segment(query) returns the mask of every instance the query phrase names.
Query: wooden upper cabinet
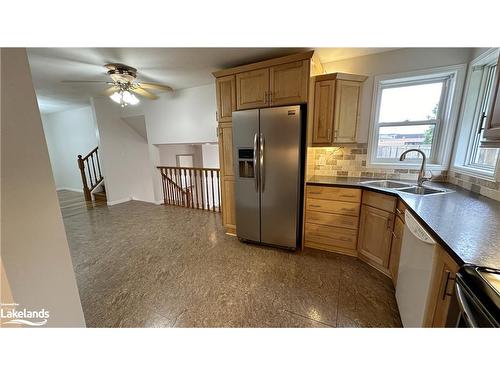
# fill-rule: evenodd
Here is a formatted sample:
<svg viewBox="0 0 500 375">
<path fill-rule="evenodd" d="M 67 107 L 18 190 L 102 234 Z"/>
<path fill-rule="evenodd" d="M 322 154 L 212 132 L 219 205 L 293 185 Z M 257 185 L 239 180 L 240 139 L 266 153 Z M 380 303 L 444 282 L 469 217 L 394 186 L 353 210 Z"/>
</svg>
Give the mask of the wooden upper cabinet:
<svg viewBox="0 0 500 375">
<path fill-rule="evenodd" d="M 335 89 L 335 80 L 319 81 L 315 83 L 315 93 L 313 123 L 313 144 L 329 144 L 332 142 L 333 120 L 334 112 L 332 103 L 333 104 Z"/>
<path fill-rule="evenodd" d="M 493 94 L 491 99 L 490 106 L 488 113 L 487 122 L 486 127 L 484 133 L 484 140 L 483 145 L 489 147 L 495 147 L 500 148 L 500 55 L 499 58 L 496 73 L 496 81 L 493 87 Z"/>
<path fill-rule="evenodd" d="M 236 110 L 236 84 L 235 75 L 230 76 L 222 77 L 217 79 L 216 82 L 217 108 L 217 120 L 220 122 L 232 122 L 232 112 Z"/>
<path fill-rule="evenodd" d="M 274 66 L 270 68 L 270 104 L 274 106 L 294 104 L 298 104 L 307 102 L 309 75 L 309 61 L 307 60 L 300 61 Z"/>
<path fill-rule="evenodd" d="M 350 74 L 342 73 L 335 73 L 317 76 L 315 78 L 313 126 L 313 134 L 312 145 L 324 146 L 339 143 L 356 143 L 356 139 L 359 120 L 361 89 L 362 83 L 367 77 Z"/>
<path fill-rule="evenodd" d="M 334 142 L 344 143 L 356 142 L 356 136 L 359 117 L 359 105 L 361 89 L 361 82 L 338 80 L 336 81 L 335 104 L 334 127 Z"/>
<path fill-rule="evenodd" d="M 360 230 L 358 242 L 358 253 L 360 257 L 388 274 L 388 269 L 391 246 L 392 234 L 394 222 L 394 214 L 372 207 L 362 204 L 360 220 Z"/>
<path fill-rule="evenodd" d="M 236 74 L 236 109 L 240 110 L 267 107 L 269 104 L 269 68 L 260 69 Z"/>
</svg>

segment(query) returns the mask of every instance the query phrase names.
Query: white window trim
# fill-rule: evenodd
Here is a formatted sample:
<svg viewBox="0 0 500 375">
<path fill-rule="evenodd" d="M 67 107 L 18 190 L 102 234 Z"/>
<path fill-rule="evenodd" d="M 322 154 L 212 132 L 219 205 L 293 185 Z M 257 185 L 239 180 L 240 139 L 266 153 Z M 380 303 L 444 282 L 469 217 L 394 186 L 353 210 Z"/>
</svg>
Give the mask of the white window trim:
<svg viewBox="0 0 500 375">
<path fill-rule="evenodd" d="M 409 78 L 419 76 L 419 80 L 427 78 L 433 78 L 453 73 L 454 77 L 450 82 L 448 101 L 444 106 L 445 111 L 444 120 L 440 127 L 440 143 L 439 147 L 435 147 L 437 154 L 435 158 L 436 162 L 426 164 L 428 170 L 447 170 L 450 164 L 451 153 L 453 146 L 453 139 L 459 113 L 460 105 L 460 100 L 464 84 L 467 65 L 465 64 L 454 65 L 401 73 L 378 75 L 374 77 L 374 81 L 368 143 L 368 154 L 367 167 L 371 168 L 388 169 L 416 169 L 420 167 L 421 161 L 418 159 L 408 159 L 404 162 L 396 161 L 392 161 L 385 162 L 375 161 L 375 155 L 377 148 L 377 144 L 375 124 L 378 116 L 381 82 L 386 81 L 390 81 L 397 82 L 397 80 L 405 81 Z"/>
<path fill-rule="evenodd" d="M 496 48 L 491 48 L 470 62 L 467 72 L 467 80 L 460 110 L 459 125 L 455 139 L 454 145 L 453 158 L 450 169 L 450 172 L 455 172 L 493 182 L 499 181 L 500 177 L 500 158 L 497 158 L 497 163 L 493 172 L 479 169 L 466 164 L 472 131 L 472 127 L 468 127 L 463 123 L 463 119 L 465 111 L 466 97 L 471 81 L 471 73 L 475 65 L 483 65 L 498 57 L 500 49 Z M 459 148 L 459 142 L 465 142 L 465 146 L 461 151 Z M 497 67 L 496 75 L 500 74 L 500 67 Z"/>
</svg>

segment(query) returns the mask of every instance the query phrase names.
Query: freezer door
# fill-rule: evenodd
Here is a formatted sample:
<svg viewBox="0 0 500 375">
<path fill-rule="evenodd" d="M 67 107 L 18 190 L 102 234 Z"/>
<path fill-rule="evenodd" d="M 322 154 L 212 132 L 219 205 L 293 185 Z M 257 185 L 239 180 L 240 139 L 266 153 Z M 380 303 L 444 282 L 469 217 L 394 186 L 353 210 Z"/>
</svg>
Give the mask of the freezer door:
<svg viewBox="0 0 500 375">
<path fill-rule="evenodd" d="M 262 243 L 292 248 L 297 248 L 300 194 L 301 158 L 301 111 L 300 106 L 290 106 L 264 109 L 260 113 L 260 153 L 259 157 L 261 196 L 261 239 Z"/>
<path fill-rule="evenodd" d="M 252 110 L 233 112 L 232 116 L 233 122 L 233 147 L 235 166 L 235 176 L 236 180 L 235 185 L 236 221 L 236 233 L 239 238 L 256 242 L 260 242 L 260 199 L 258 179 L 258 169 L 259 109 Z"/>
</svg>

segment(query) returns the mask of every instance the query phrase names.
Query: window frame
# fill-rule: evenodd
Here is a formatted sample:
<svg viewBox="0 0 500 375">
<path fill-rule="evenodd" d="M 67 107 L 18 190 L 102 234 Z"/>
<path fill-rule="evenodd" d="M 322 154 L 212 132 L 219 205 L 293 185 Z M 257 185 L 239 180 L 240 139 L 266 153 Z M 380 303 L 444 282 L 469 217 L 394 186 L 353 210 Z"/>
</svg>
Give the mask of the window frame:
<svg viewBox="0 0 500 375">
<path fill-rule="evenodd" d="M 376 157 L 378 146 L 379 128 L 386 126 L 406 126 L 427 124 L 431 123 L 435 124 L 435 132 L 431 149 L 432 153 L 428 161 L 428 169 L 437 170 L 444 170 L 448 169 L 451 152 L 451 146 L 459 110 L 459 101 L 462 91 L 465 76 L 466 64 L 456 65 L 402 73 L 375 76 L 374 81 L 371 119 L 369 131 L 368 158 L 368 167 L 384 169 L 420 167 L 421 162 L 419 158 L 408 158 L 402 162 L 397 159 L 382 159 Z M 387 123 L 378 123 L 383 88 L 400 87 L 423 84 L 443 81 L 445 85 L 441 95 L 438 113 L 436 119 L 420 121 L 410 121 Z"/>
<path fill-rule="evenodd" d="M 477 135 L 479 124 L 478 117 L 484 104 L 488 107 L 491 103 L 491 97 L 485 100 L 484 96 L 485 74 L 483 72 L 479 86 L 479 90 L 469 94 L 472 84 L 472 75 L 477 67 L 486 67 L 496 65 L 500 48 L 491 48 L 471 61 L 469 65 L 467 77 L 467 84 L 461 106 L 460 127 L 455 142 L 455 150 L 453 158 L 452 170 L 466 175 L 492 181 L 498 181 L 500 165 L 500 155 L 497 154 L 497 158 L 496 165 L 491 168 L 486 168 L 471 162 L 475 147 L 474 143 L 478 143 L 478 139 Z M 473 118 L 470 124 L 467 124 L 466 115 L 468 100 L 473 100 L 474 104 L 474 111 Z M 492 79 L 494 81 L 500 70 L 498 65 Z"/>
</svg>

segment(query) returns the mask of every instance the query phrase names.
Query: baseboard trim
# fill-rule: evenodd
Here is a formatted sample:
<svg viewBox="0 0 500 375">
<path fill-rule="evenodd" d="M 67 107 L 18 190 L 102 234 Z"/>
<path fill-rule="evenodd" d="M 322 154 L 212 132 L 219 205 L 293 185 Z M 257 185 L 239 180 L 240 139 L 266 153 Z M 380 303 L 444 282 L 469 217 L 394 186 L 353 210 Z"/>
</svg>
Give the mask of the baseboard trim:
<svg viewBox="0 0 500 375">
<path fill-rule="evenodd" d="M 130 197 L 129 197 L 121 199 L 112 201 L 108 201 L 107 204 L 109 206 L 117 205 L 118 204 L 127 202 L 132 200 L 132 198 Z"/>
<path fill-rule="evenodd" d="M 83 189 L 78 189 L 66 187 L 58 187 L 60 188 L 56 188 L 56 191 L 66 190 L 76 192 L 83 193 Z"/>
</svg>

